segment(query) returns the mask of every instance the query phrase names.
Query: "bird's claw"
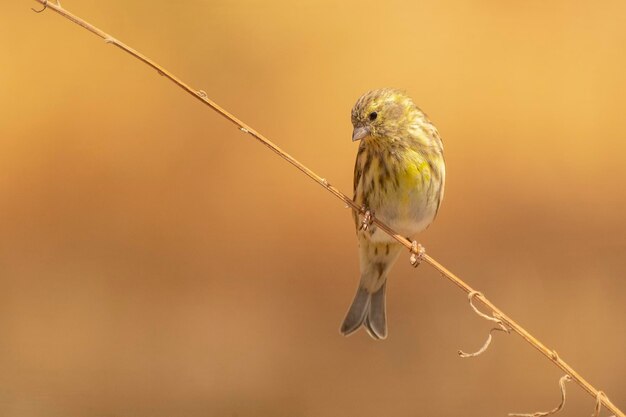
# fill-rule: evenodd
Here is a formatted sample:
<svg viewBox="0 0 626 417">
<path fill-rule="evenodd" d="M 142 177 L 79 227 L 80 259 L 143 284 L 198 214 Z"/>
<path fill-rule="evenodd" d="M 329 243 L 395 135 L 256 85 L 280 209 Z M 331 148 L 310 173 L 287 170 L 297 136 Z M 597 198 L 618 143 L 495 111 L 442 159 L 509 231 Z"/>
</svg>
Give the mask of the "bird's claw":
<svg viewBox="0 0 626 417">
<path fill-rule="evenodd" d="M 373 222 L 374 217 L 373 213 L 369 210 L 365 209 L 363 209 L 363 218 L 361 222 L 360 229 L 361 230 L 366 231 L 369 229 Z"/>
<path fill-rule="evenodd" d="M 422 245 L 415 241 L 413 241 L 411 247 L 410 252 L 411 250 L 410 262 L 413 267 L 418 267 L 421 262 L 426 252 L 425 248 Z"/>
</svg>

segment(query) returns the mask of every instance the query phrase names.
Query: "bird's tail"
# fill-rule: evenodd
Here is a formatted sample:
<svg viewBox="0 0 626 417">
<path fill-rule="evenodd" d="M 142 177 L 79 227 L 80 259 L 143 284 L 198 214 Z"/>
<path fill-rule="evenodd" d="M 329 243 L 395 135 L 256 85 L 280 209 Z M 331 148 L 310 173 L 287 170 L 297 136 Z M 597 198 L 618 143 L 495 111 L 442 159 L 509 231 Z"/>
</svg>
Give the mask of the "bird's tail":
<svg viewBox="0 0 626 417">
<path fill-rule="evenodd" d="M 341 332 L 346 336 L 357 330 L 363 325 L 372 338 L 377 339 L 386 339 L 387 333 L 385 295 L 386 282 L 376 292 L 370 293 L 361 283 L 341 327 Z"/>
<path fill-rule="evenodd" d="M 385 339 L 387 335 L 386 304 L 385 302 L 387 273 L 401 252 L 402 246 L 396 243 L 372 242 L 366 239 L 361 239 L 359 244 L 361 277 L 355 297 L 341 327 L 341 332 L 346 336 L 354 332 L 363 325 L 373 339 Z"/>
</svg>

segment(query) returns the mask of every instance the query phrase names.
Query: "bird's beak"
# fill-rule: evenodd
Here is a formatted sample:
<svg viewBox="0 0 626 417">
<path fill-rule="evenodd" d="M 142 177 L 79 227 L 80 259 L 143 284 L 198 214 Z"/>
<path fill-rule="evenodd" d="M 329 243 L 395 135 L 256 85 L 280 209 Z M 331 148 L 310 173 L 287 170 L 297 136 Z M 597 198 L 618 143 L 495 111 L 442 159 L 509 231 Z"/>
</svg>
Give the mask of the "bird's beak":
<svg viewBox="0 0 626 417">
<path fill-rule="evenodd" d="M 358 127 L 355 127 L 353 131 L 352 140 L 352 141 L 356 141 L 360 140 L 369 135 L 370 131 L 369 128 L 362 126 Z"/>
</svg>

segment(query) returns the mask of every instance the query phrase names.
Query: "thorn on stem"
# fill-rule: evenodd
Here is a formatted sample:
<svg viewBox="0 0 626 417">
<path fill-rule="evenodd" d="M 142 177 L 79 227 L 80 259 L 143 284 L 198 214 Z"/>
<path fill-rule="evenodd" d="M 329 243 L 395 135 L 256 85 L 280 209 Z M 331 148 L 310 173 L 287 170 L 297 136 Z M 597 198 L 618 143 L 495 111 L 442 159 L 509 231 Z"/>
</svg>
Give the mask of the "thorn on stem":
<svg viewBox="0 0 626 417">
<path fill-rule="evenodd" d="M 241 127 L 238 129 L 244 133 L 249 133 L 249 130 L 245 129 L 247 128 Z"/>
<path fill-rule="evenodd" d="M 553 409 L 549 411 L 544 412 L 526 413 L 509 413 L 508 415 L 512 417 L 542 417 L 557 413 L 564 407 L 566 399 L 566 395 L 565 384 L 566 382 L 570 382 L 572 379 L 570 375 L 565 375 L 559 379 L 559 383 L 561 391 L 561 398 L 562 396 L 561 402 L 558 406 Z"/>
<path fill-rule="evenodd" d="M 473 300 L 475 296 L 485 297 L 480 292 L 476 291 L 471 291 L 468 295 L 469 303 L 474 312 L 481 317 L 489 321 L 496 323 L 499 327 L 495 327 L 490 330 L 487 339 L 483 345 L 478 351 L 471 353 L 467 353 L 461 350 L 458 350 L 458 353 L 461 358 L 475 357 L 478 356 L 486 351 L 490 345 L 492 340 L 492 331 L 502 331 L 508 334 L 510 330 L 504 323 L 499 316 L 493 311 L 492 316 L 488 316 L 488 315 L 482 312 L 473 304 Z"/>
<path fill-rule="evenodd" d="M 208 97 L 207 93 L 206 92 L 202 90 L 198 90 L 196 93 L 198 96 L 204 99 Z"/>
<path fill-rule="evenodd" d="M 327 179 L 326 178 L 322 178 L 321 181 L 324 186 L 327 187 L 329 186 L 329 183 Z"/>
<path fill-rule="evenodd" d="M 410 259 L 409 259 L 412 266 L 416 268 L 418 266 L 419 266 L 426 252 L 425 248 L 422 245 L 415 241 L 413 241 L 411 247 L 410 251 L 411 253 Z"/>
</svg>

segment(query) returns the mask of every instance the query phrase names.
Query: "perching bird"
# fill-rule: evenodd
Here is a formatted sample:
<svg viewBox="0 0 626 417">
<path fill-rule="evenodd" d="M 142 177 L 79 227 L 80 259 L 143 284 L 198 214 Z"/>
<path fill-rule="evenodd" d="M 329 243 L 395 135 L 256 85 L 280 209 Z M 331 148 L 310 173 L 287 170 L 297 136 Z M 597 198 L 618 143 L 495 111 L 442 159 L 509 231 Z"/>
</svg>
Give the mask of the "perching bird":
<svg viewBox="0 0 626 417">
<path fill-rule="evenodd" d="M 360 141 L 354 173 L 354 201 L 400 234 L 411 239 L 429 226 L 436 216 L 444 194 L 445 168 L 442 143 L 437 130 L 424 114 L 403 91 L 385 88 L 368 92 L 358 99 L 352 110 L 353 141 Z M 343 335 L 349 335 L 363 324 L 370 336 L 376 339 L 385 339 L 387 335 L 385 293 L 387 274 L 403 248 L 400 244 L 373 224 L 365 228 L 358 214 L 354 212 L 359 248 L 361 276 L 358 289 L 341 328 Z"/>
</svg>

